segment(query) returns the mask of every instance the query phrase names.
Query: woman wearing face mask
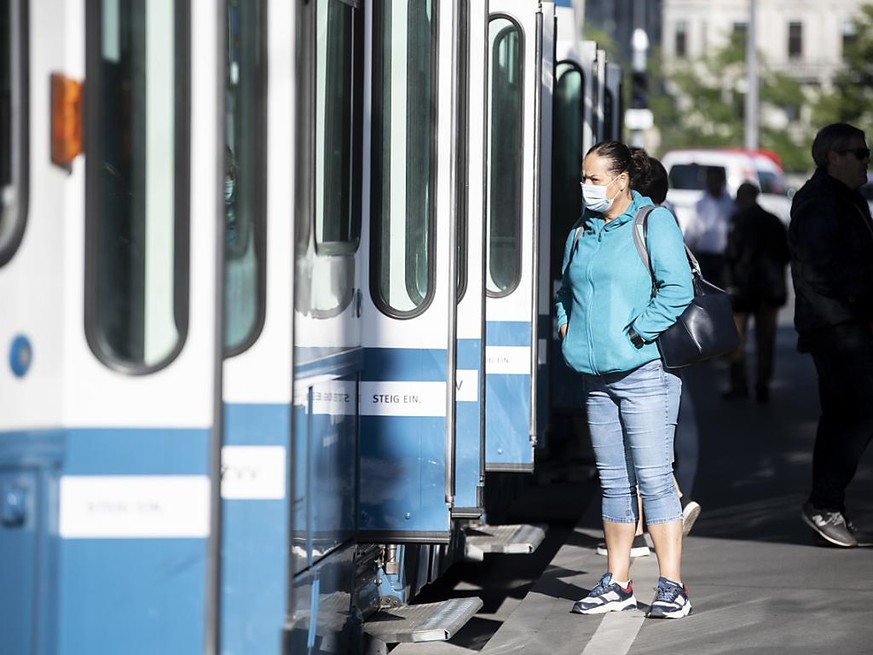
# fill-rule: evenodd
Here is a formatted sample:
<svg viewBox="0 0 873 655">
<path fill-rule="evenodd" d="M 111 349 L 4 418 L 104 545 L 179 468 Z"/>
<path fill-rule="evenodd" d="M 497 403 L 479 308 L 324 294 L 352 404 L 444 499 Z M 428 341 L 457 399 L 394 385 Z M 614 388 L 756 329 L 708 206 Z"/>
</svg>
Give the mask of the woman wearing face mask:
<svg viewBox="0 0 873 655">
<path fill-rule="evenodd" d="M 587 596 L 574 604 L 573 612 L 591 615 L 637 607 L 629 575 L 631 547 L 638 517 L 637 487 L 642 498 L 645 520 L 657 554 L 660 578 L 648 617 L 679 618 L 689 615 L 691 606 L 681 575 L 682 509 L 672 476 L 673 441 L 681 389 L 681 378 L 663 367 L 655 339 L 676 320 L 693 298 L 690 272 L 678 223 L 667 209 L 657 207 L 649 214 L 647 240 L 653 274 L 645 268 L 633 241 L 632 222 L 638 208 L 654 203 L 631 188 L 647 171 L 649 159 L 643 150 L 633 154 L 625 144 L 605 141 L 590 148 L 582 163 L 583 214 L 570 234 L 565 247 L 562 286 L 555 299 L 557 322 L 565 362 L 583 376 L 588 422 L 602 493 L 602 520 L 607 549 L 607 571 Z"/>
</svg>

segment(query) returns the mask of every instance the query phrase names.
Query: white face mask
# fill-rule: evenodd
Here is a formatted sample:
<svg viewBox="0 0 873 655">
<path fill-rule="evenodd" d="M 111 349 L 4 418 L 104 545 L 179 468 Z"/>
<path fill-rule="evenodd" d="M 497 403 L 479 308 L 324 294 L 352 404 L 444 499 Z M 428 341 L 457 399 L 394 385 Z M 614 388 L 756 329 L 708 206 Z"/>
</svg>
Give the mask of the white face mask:
<svg viewBox="0 0 873 655">
<path fill-rule="evenodd" d="M 611 207 L 615 198 L 611 199 L 607 197 L 607 189 L 618 177 L 614 177 L 607 185 L 581 184 L 585 207 L 590 210 L 601 214 L 607 212 Z"/>
</svg>

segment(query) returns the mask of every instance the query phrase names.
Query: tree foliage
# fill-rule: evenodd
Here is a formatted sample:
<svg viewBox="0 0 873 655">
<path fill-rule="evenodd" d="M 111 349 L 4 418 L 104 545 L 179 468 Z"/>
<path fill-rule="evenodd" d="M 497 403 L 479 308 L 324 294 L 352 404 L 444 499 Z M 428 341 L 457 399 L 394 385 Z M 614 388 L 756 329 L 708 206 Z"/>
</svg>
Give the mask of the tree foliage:
<svg viewBox="0 0 873 655">
<path fill-rule="evenodd" d="M 715 50 L 702 59 L 673 61 L 666 71 L 660 56 L 653 57 L 653 73 L 662 79 L 661 93 L 652 96 L 651 102 L 656 124 L 661 132 L 662 149 L 705 146 L 744 146 L 745 94 L 747 87 L 744 34 L 735 32 L 724 47 Z M 771 71 L 760 53 L 758 57 L 760 110 L 759 115 L 759 147 L 775 151 L 780 157 L 787 171 L 807 170 L 809 136 L 796 119 L 805 100 L 800 84 L 791 77 Z M 784 121 L 784 115 L 789 117 L 788 125 Z M 782 123 L 778 123 L 775 117 L 781 117 Z"/>
<path fill-rule="evenodd" d="M 833 80 L 833 89 L 822 91 L 814 108 L 813 115 L 816 125 L 820 126 L 835 122 L 846 122 L 851 123 L 863 129 L 873 123 L 873 4 L 866 4 L 861 6 L 859 13 L 853 20 L 855 38 L 846 43 L 843 54 L 843 67 Z"/>
</svg>

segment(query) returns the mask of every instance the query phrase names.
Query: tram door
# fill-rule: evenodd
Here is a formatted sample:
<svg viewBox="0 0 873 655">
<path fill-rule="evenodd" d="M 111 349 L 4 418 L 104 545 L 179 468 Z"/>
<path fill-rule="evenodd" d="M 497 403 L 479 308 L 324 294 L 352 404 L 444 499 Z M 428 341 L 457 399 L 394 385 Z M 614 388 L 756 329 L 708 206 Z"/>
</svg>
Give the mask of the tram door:
<svg viewBox="0 0 873 655">
<path fill-rule="evenodd" d="M 487 3 L 470 0 L 458 2 L 457 29 L 458 38 L 456 115 L 457 135 L 456 165 L 458 189 L 456 214 L 458 246 L 458 261 L 456 375 L 456 406 L 455 505 L 452 510 L 452 517 L 477 519 L 482 515 L 485 453 L 484 407 L 485 361 L 484 330 L 485 326 L 483 217 L 484 208 L 486 97 L 485 88 L 486 70 L 483 64 L 487 56 Z"/>
<path fill-rule="evenodd" d="M 225 18 L 223 124 L 224 331 L 223 336 L 222 557 L 221 652 L 278 652 L 286 617 L 289 570 L 292 371 L 291 343 L 293 266 L 291 205 L 293 197 L 293 86 L 294 18 L 291 4 L 258 0 L 227 0 L 224 4 Z"/>
<path fill-rule="evenodd" d="M 548 311 L 542 312 L 540 261 L 543 257 L 541 230 L 548 222 L 548 204 L 543 201 L 543 156 L 550 133 L 546 119 L 550 109 L 554 23 L 552 3 L 542 3 L 538 10 L 523 0 L 494 0 L 489 4 L 488 51 L 488 107 L 485 239 L 486 261 L 486 469 L 492 471 L 531 471 L 534 463 L 534 448 L 544 432 L 543 407 L 540 400 L 545 380 L 538 379 L 546 361 Z"/>
<path fill-rule="evenodd" d="M 364 10 L 362 3 L 317 0 L 297 4 L 297 47 L 288 51 L 296 60 L 296 107 L 294 161 L 293 248 L 293 360 L 291 478 L 290 604 L 283 652 L 345 652 L 353 647 L 347 642 L 357 617 L 350 611 L 355 579 L 354 556 L 357 501 L 358 412 L 361 365 L 361 300 L 359 262 L 366 250 L 361 246 L 361 189 L 362 183 Z M 280 308 L 288 300 L 279 298 Z"/>
<path fill-rule="evenodd" d="M 370 254 L 363 266 L 363 323 L 364 365 L 360 389 L 360 505 L 358 521 L 359 539 L 392 543 L 446 543 L 449 537 L 454 445 L 452 441 L 455 397 L 453 358 L 457 276 L 452 173 L 452 65 L 452 4 L 425 0 L 384 0 L 366 5 L 374 12 L 366 37 L 370 58 L 367 68 L 371 90 L 367 114 L 372 118 L 365 128 L 365 150 L 371 156 L 365 168 L 362 249 Z"/>
<path fill-rule="evenodd" d="M 582 210 L 582 199 L 580 187 L 580 165 L 585 153 L 596 141 L 597 88 L 595 79 L 597 48 L 595 42 L 577 42 L 574 35 L 566 33 L 566 24 L 559 23 L 560 38 L 557 43 L 555 75 L 553 125 L 554 133 L 561 137 L 553 139 L 551 165 L 551 241 L 549 266 L 552 294 L 556 292 L 561 283 L 563 252 L 566 239 Z M 561 355 L 561 344 L 553 330 L 550 339 L 552 356 L 550 398 L 553 442 L 563 438 L 564 444 L 553 443 L 556 450 L 578 443 L 577 434 L 584 429 L 584 410 L 581 403 L 582 389 L 580 377 L 566 365 Z"/>
<path fill-rule="evenodd" d="M 202 3 L 86 2 L 72 7 L 36 0 L 1 4 L 0 46 L 24 46 L 10 60 L 31 67 L 14 71 L 13 130 L 2 124 L 2 160 L 11 134 L 15 144 L 11 179 L 3 166 L 0 231 L 0 342 L 5 350 L 0 373 L 0 551 L 0 607 L 4 613 L 1 651 L 20 653 L 208 652 L 215 649 L 217 593 L 215 516 L 218 504 L 217 339 L 216 299 L 220 248 L 216 135 L 220 123 L 213 91 L 219 87 L 216 11 Z M 0 101 L 0 121 L 7 121 L 5 92 Z M 14 4 L 13 23 L 4 12 Z"/>
</svg>

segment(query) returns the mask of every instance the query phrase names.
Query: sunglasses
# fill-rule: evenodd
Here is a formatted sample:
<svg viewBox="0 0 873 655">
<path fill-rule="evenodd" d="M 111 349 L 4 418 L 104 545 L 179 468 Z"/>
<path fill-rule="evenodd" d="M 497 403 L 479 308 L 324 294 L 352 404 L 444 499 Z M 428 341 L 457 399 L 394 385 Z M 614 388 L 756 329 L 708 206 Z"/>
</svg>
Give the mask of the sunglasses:
<svg viewBox="0 0 873 655">
<path fill-rule="evenodd" d="M 870 158 L 870 149 L 865 147 L 859 147 L 859 148 L 840 150 L 836 151 L 840 154 L 852 153 L 857 160 L 862 160 Z"/>
</svg>

